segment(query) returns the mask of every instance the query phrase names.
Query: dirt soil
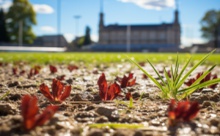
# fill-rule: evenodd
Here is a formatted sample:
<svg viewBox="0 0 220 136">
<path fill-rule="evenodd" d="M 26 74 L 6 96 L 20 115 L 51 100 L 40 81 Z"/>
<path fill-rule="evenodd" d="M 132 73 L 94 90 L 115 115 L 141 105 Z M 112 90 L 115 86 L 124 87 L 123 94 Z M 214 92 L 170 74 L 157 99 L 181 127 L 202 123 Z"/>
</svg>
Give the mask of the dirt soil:
<svg viewBox="0 0 220 136">
<path fill-rule="evenodd" d="M 201 110 L 195 119 L 188 123 L 180 123 L 172 127 L 168 127 L 167 108 L 169 104 L 169 100 L 163 100 L 158 96 L 160 91 L 148 78 L 143 78 L 143 73 L 136 67 L 131 64 L 127 63 L 118 64 L 98 65 L 91 64 L 87 65 L 80 63 L 75 64 L 80 68 L 70 72 L 67 68 L 66 64 L 55 65 L 58 69 L 58 73 L 50 74 L 49 65 L 42 65 L 41 67 L 40 73 L 30 78 L 27 77 L 31 67 L 32 66 L 24 63 L 15 64 L 3 64 L 0 68 L 0 96 L 4 95 L 7 91 L 11 91 L 4 99 L 0 100 L 0 136 L 26 136 L 30 135 L 43 136 L 76 136 L 80 135 L 85 136 L 100 136 L 104 135 L 109 136 L 137 136 L 160 135 L 207 135 L 220 135 L 220 88 L 219 84 L 215 90 L 206 88 L 201 91 L 193 93 L 189 99 L 199 102 Z M 72 85 L 71 95 L 61 104 L 59 104 L 60 107 L 52 119 L 42 126 L 39 126 L 28 132 L 23 129 L 22 124 L 22 118 L 20 108 L 22 95 L 31 94 L 37 96 L 40 110 L 43 110 L 46 106 L 51 104 L 43 95 L 39 90 L 39 85 L 44 83 L 51 87 L 52 79 L 62 75 L 65 75 L 63 83 Z M 113 82 L 117 76 L 122 77 L 130 72 L 132 72 L 136 78 L 136 85 L 122 89 L 122 94 L 113 101 L 101 101 L 99 95 L 99 91 L 97 83 L 99 77 L 101 73 L 105 73 L 108 83 Z M 118 128 L 107 126 L 100 128 L 90 125 L 93 124 L 100 124 L 103 123 L 123 123 L 122 127 Z M 134 100 L 133 107 L 129 107 L 129 101 L 126 101 L 124 96 L 126 92 L 131 92 Z M 12 68 L 16 66 L 18 69 L 18 74 L 21 70 L 25 70 L 25 73 L 21 75 L 14 75 L 12 72 Z M 156 77 L 152 69 L 147 64 L 142 64 L 147 71 Z M 201 66 L 193 74 L 207 70 L 207 66 Z M 157 64 L 156 68 L 161 70 L 165 67 L 170 68 L 164 64 Z M 218 66 L 212 71 L 220 76 L 220 67 Z M 127 124 L 134 124 L 132 128 L 125 125 Z M 135 125 L 143 126 L 135 129 Z"/>
</svg>

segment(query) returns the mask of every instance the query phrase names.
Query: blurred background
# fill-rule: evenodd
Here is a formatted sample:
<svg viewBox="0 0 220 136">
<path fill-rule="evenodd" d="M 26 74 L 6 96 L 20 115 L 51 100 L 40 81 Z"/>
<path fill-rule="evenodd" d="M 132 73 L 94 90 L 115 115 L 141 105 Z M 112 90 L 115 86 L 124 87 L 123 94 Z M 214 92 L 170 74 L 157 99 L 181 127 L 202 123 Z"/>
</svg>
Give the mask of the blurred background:
<svg viewBox="0 0 220 136">
<path fill-rule="evenodd" d="M 147 52 L 205 52 L 216 48 L 220 48 L 220 0 L 130 0 L 45 0 L 0 0 L 0 51 L 14 50 L 24 50 L 55 51 L 92 51 Z M 49 47 L 42 49 L 40 47 Z"/>
</svg>

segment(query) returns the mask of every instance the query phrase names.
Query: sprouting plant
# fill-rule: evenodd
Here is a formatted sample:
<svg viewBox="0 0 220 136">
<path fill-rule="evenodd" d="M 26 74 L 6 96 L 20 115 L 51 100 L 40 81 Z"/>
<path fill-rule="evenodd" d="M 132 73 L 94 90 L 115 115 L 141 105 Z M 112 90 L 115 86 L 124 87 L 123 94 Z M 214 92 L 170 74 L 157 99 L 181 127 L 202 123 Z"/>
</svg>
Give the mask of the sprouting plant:
<svg viewBox="0 0 220 136">
<path fill-rule="evenodd" d="M 196 117 L 196 116 L 199 111 L 199 104 L 196 102 L 185 101 L 181 101 L 177 103 L 174 99 L 172 99 L 169 105 L 168 110 L 168 117 L 169 121 L 168 122 L 169 126 L 174 126 L 176 123 L 181 122 L 187 122 L 191 120 Z"/>
<path fill-rule="evenodd" d="M 30 69 L 30 71 L 28 75 L 28 78 L 30 78 L 35 75 L 39 74 L 41 67 L 36 65 L 35 67 L 34 65 L 34 67 Z"/>
<path fill-rule="evenodd" d="M 6 92 L 1 96 L 0 97 L 0 101 L 4 99 L 6 96 L 10 94 L 10 90 L 9 90 Z"/>
<path fill-rule="evenodd" d="M 52 102 L 58 103 L 62 103 L 70 94 L 71 88 L 71 86 L 63 86 L 65 85 L 58 80 L 54 79 L 53 78 L 53 82 L 51 86 L 52 90 L 52 94 L 49 90 L 49 87 L 43 83 L 43 84 L 40 85 L 40 90 L 44 96 L 50 100 Z"/>
<path fill-rule="evenodd" d="M 129 86 L 133 86 L 135 83 L 136 82 L 136 78 L 133 78 L 133 73 L 129 73 L 129 74 L 127 77 L 125 74 L 123 78 L 121 78 L 117 77 L 116 80 L 118 80 L 120 83 L 121 84 L 121 88 L 125 88 Z"/>
<path fill-rule="evenodd" d="M 75 65 L 68 65 L 67 69 L 71 72 L 74 70 L 77 70 L 79 67 Z"/>
<path fill-rule="evenodd" d="M 53 106 L 51 105 L 46 107 L 41 114 L 37 113 L 39 112 L 39 108 L 37 104 L 37 100 L 38 101 L 36 96 L 25 95 L 22 97 L 21 108 L 21 114 L 23 118 L 23 126 L 25 130 L 29 130 L 33 129 L 37 126 L 39 126 L 43 125 L 46 121 L 50 120 L 58 109 L 58 106 Z"/>
<path fill-rule="evenodd" d="M 188 71 L 186 73 L 186 69 L 189 64 L 191 60 L 191 58 L 186 61 L 186 62 L 180 71 L 180 66 L 178 56 L 175 62 L 175 66 L 173 67 L 171 64 L 170 73 L 164 68 L 165 79 L 163 79 L 159 72 L 153 65 L 149 60 L 147 60 L 159 78 L 159 79 L 161 82 L 158 81 L 145 70 L 136 62 L 133 60 L 129 58 L 128 59 L 137 66 L 140 70 L 144 72 L 145 75 L 155 83 L 158 88 L 162 91 L 161 96 L 163 98 L 167 99 L 171 99 L 173 98 L 177 100 L 180 100 L 188 96 L 194 92 L 195 91 L 202 88 L 216 84 L 220 82 L 220 78 L 217 78 L 206 81 L 202 83 L 200 83 L 214 68 L 216 65 L 211 66 L 208 70 L 203 73 L 200 77 L 189 86 L 185 88 L 181 88 L 184 84 L 184 83 L 193 71 L 205 61 L 214 51 L 213 49 L 213 51 L 206 55 L 198 62 Z"/>
<path fill-rule="evenodd" d="M 49 65 L 50 70 L 51 74 L 53 74 L 57 72 L 58 71 L 56 67 L 52 65 Z"/>
<path fill-rule="evenodd" d="M 99 78 L 97 83 L 99 87 L 99 94 L 102 100 L 112 100 L 116 98 L 119 94 L 121 92 L 121 88 L 120 87 L 116 82 L 108 86 L 105 76 L 105 75 L 103 72 L 102 74 Z"/>
</svg>

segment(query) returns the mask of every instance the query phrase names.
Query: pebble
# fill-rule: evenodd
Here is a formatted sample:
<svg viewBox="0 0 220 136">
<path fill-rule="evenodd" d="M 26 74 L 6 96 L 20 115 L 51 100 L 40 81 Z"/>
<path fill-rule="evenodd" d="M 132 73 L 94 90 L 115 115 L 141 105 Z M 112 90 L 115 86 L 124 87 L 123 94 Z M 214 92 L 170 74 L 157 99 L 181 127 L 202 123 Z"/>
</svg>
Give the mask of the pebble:
<svg viewBox="0 0 220 136">
<path fill-rule="evenodd" d="M 99 106 L 98 108 L 97 106 L 96 112 L 100 115 L 105 116 L 110 120 L 118 119 L 119 117 L 117 109 L 115 107 L 107 106 Z"/>
<path fill-rule="evenodd" d="M 109 121 L 107 117 L 103 116 L 100 116 L 95 119 L 95 123 L 104 123 Z"/>
<path fill-rule="evenodd" d="M 17 81 L 10 81 L 6 84 L 8 84 L 8 87 L 15 87 L 21 84 Z"/>
<path fill-rule="evenodd" d="M 16 112 L 16 106 L 14 104 L 4 103 L 0 103 L 0 115 L 4 115 L 3 116 L 10 114 L 15 114 Z"/>
</svg>

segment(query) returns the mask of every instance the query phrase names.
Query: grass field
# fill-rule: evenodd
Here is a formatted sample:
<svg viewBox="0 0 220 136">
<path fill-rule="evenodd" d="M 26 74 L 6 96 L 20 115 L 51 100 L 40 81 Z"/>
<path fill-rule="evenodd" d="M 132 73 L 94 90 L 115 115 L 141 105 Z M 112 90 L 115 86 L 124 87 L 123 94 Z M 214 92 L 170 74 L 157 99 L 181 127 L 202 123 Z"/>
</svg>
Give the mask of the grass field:
<svg viewBox="0 0 220 136">
<path fill-rule="evenodd" d="M 68 63 L 72 62 L 72 63 L 76 62 L 95 63 L 99 64 L 100 63 L 113 63 L 117 62 L 118 63 L 123 62 L 127 60 L 126 57 L 127 56 L 134 58 L 135 58 L 136 61 L 141 62 L 145 62 L 148 58 L 151 62 L 156 63 L 162 62 L 164 63 L 173 62 L 175 59 L 177 55 L 176 53 L 74 53 L 32 53 L 28 52 L 22 53 L 21 52 L 17 53 L 13 52 L 8 52 L 10 53 L 0 53 L 0 62 L 15 62 L 22 61 L 30 63 L 46 64 L 49 63 Z M 200 60 L 205 54 L 192 54 L 192 55 L 188 53 L 179 53 L 178 55 L 181 63 L 182 62 L 186 61 L 191 55 L 194 61 Z M 212 64 L 214 63 L 220 65 L 220 54 L 214 54 L 210 56 L 206 62 L 206 64 Z"/>
</svg>

